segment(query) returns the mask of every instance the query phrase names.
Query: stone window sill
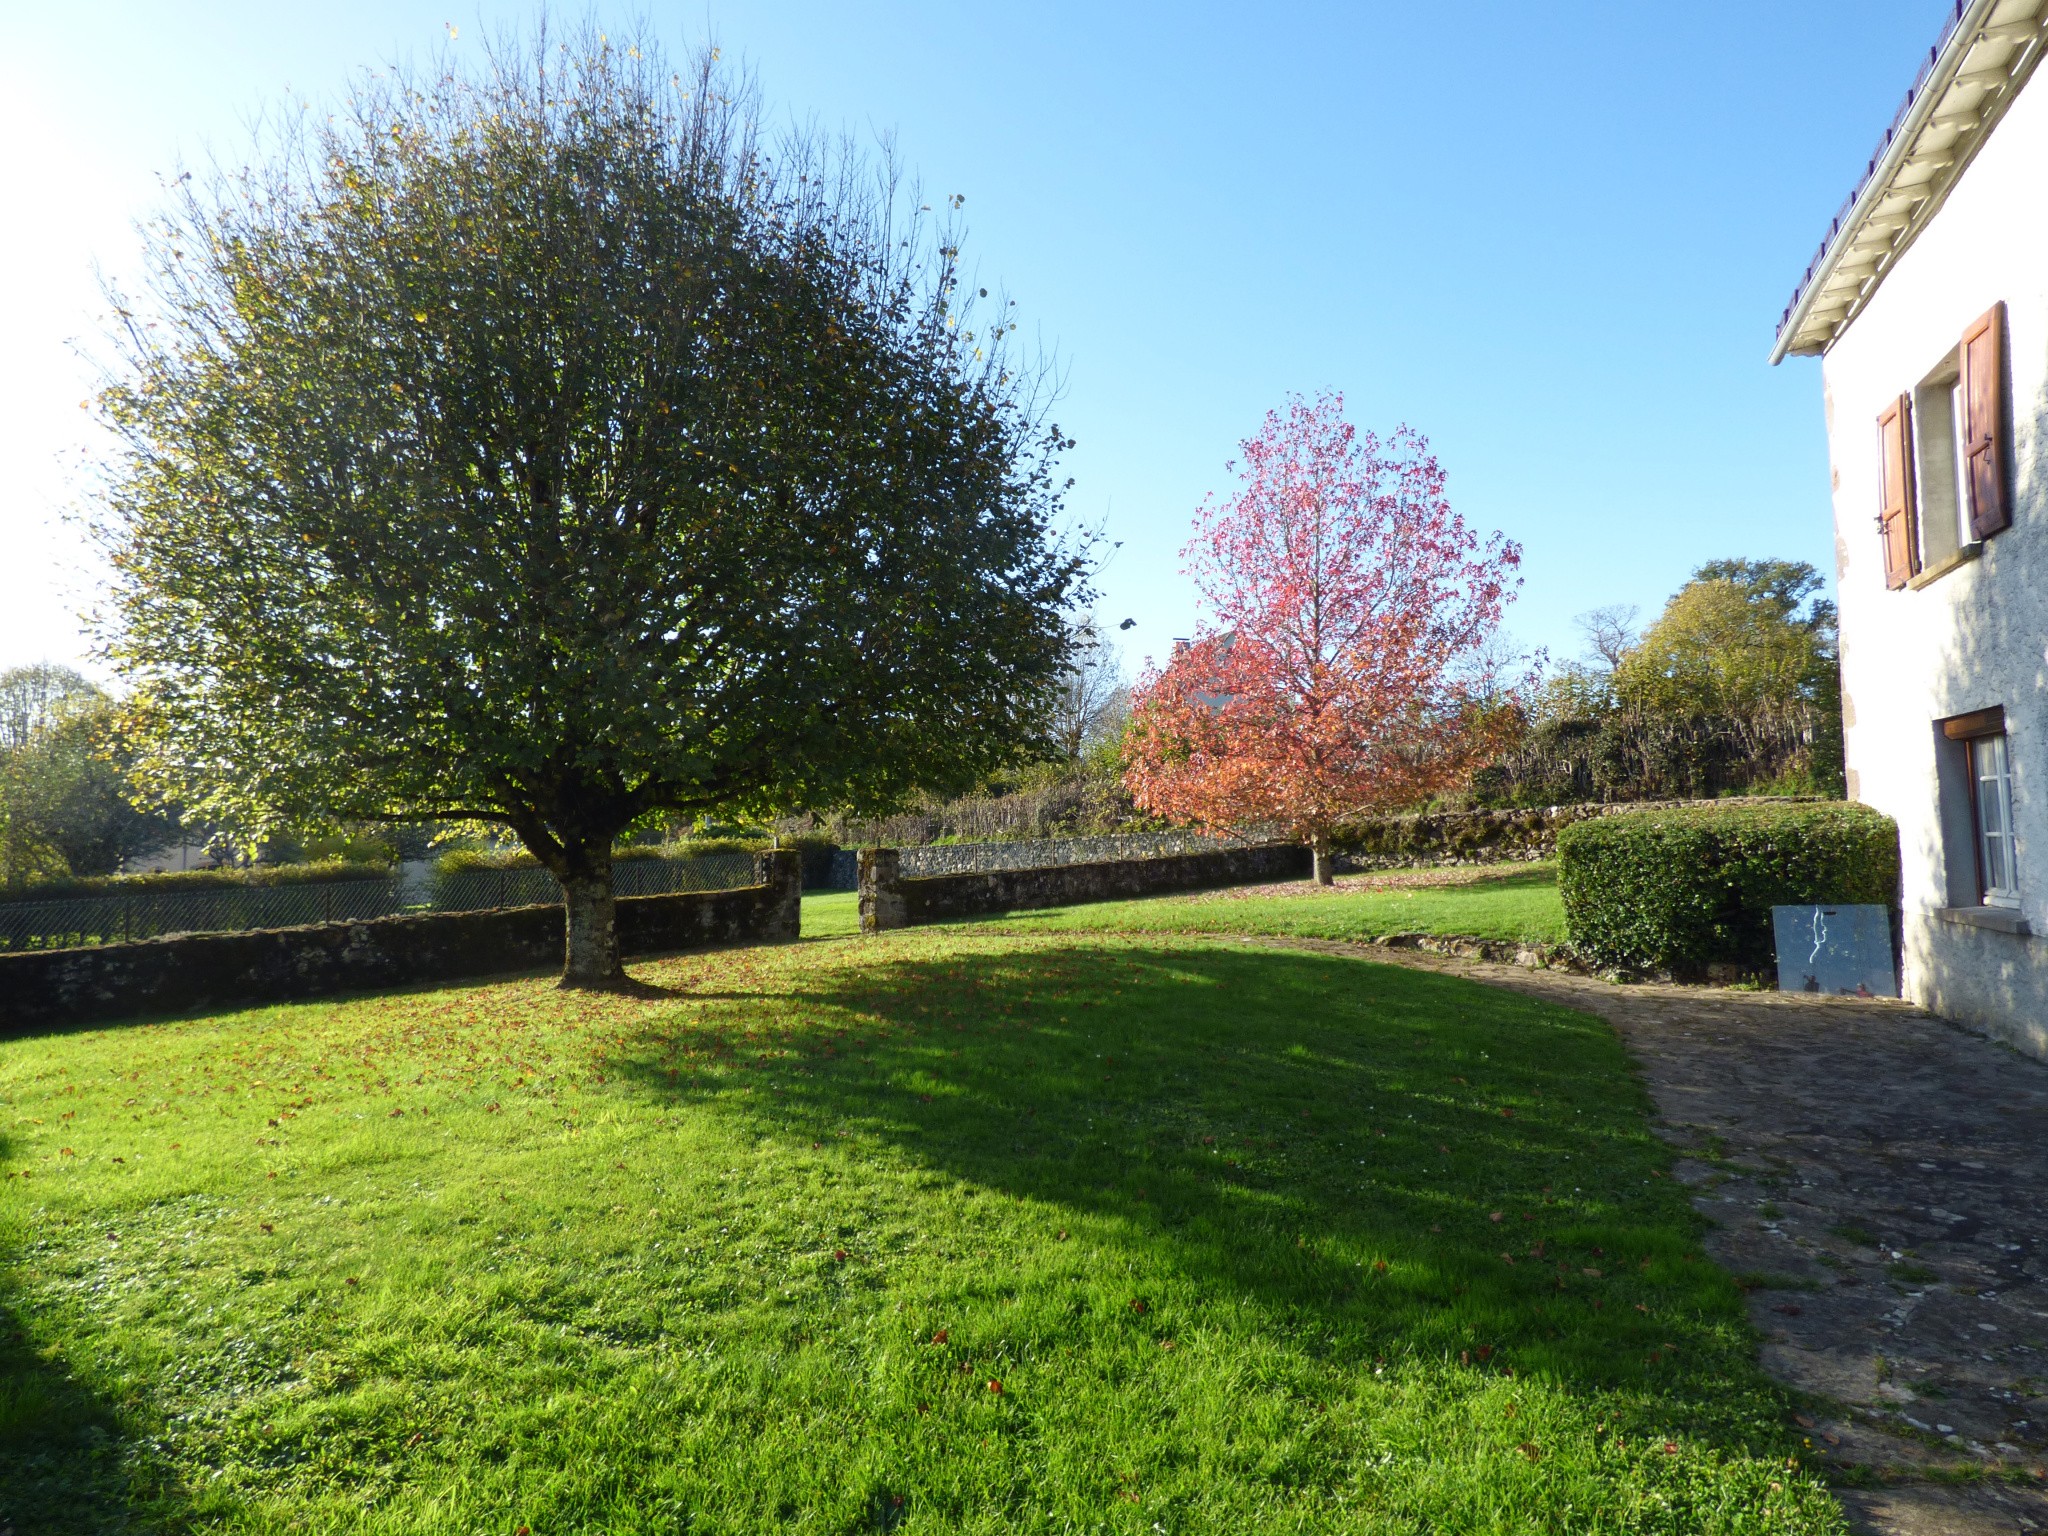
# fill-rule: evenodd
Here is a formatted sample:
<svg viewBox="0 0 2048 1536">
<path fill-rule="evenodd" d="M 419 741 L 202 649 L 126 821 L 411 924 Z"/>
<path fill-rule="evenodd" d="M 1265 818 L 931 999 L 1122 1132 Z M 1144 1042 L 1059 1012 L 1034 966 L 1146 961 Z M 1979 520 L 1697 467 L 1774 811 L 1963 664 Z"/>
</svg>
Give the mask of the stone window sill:
<svg viewBox="0 0 2048 1536">
<path fill-rule="evenodd" d="M 1939 557 L 1910 578 L 1907 585 L 1910 589 L 1918 590 L 1930 584 L 1946 574 L 1978 558 L 1982 548 L 1981 542 L 1971 542 Z"/>
<path fill-rule="evenodd" d="M 1934 916 L 1946 922 L 2019 936 L 2029 936 L 2032 932 L 2030 925 L 2019 910 L 2000 907 L 1977 906 L 1936 909 Z"/>
</svg>

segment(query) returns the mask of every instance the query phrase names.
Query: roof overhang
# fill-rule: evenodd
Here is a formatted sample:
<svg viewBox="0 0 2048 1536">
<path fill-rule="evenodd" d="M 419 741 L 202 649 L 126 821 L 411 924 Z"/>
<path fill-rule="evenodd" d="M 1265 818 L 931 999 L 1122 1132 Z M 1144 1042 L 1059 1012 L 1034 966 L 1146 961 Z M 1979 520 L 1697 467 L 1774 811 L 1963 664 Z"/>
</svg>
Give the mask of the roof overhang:
<svg viewBox="0 0 2048 1536">
<path fill-rule="evenodd" d="M 2039 62 L 2048 41 L 2048 0 L 1957 0 L 1943 32 L 1851 196 L 1840 211 L 1780 321 L 1771 361 L 1825 352 L 1870 299 L 1894 263 L 1924 227 Z"/>
</svg>

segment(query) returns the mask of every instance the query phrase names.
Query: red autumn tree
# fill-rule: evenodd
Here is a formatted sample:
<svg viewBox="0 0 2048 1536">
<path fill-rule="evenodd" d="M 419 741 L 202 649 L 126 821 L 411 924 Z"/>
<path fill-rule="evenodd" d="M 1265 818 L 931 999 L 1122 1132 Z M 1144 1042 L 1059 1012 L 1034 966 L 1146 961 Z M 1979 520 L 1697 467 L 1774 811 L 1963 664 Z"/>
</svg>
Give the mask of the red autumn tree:
<svg viewBox="0 0 2048 1536">
<path fill-rule="evenodd" d="M 1403 427 L 1385 442 L 1346 423 L 1341 395 L 1323 395 L 1268 414 L 1262 433 L 1242 444 L 1241 486 L 1228 500 L 1205 502 L 1184 558 L 1210 616 L 1198 637 L 1142 679 L 1126 744 L 1126 781 L 1139 805 L 1156 815 L 1216 831 L 1277 830 L 1310 844 L 1318 883 L 1331 883 L 1330 834 L 1349 819 L 1408 807 L 1454 784 L 1497 749 L 1512 724 L 1514 688 L 1502 688 L 1485 652 L 1519 580 L 1520 547 L 1497 533 L 1482 541 L 1451 508 L 1442 472 L 1422 435 Z"/>
</svg>

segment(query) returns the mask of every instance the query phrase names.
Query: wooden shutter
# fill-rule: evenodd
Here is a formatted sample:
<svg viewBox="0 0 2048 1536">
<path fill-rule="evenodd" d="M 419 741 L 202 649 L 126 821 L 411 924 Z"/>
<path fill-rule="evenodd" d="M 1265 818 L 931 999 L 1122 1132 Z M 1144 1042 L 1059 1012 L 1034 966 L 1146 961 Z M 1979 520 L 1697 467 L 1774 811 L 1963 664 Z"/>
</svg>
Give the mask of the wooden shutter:
<svg viewBox="0 0 2048 1536">
<path fill-rule="evenodd" d="M 2005 307 L 2002 301 L 1967 329 L 1962 340 L 1962 383 L 1964 399 L 1969 518 L 1973 536 L 1981 540 L 2007 527 L 2011 523 L 2010 492 L 2006 470 L 2008 418 L 2004 358 Z"/>
<path fill-rule="evenodd" d="M 1884 552 L 1886 586 L 1893 589 L 1903 588 L 1919 568 L 1915 518 L 1911 442 L 1911 396 L 1901 394 L 1878 418 L 1881 454 L 1881 506 L 1879 525 Z"/>
</svg>

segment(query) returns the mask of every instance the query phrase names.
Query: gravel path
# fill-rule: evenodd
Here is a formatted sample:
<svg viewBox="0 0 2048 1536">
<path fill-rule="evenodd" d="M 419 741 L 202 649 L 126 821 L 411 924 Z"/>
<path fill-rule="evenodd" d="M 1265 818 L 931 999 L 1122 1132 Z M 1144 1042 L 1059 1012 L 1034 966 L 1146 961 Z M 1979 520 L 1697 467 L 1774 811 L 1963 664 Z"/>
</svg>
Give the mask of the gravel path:
<svg viewBox="0 0 2048 1536">
<path fill-rule="evenodd" d="M 1807 1399 L 1810 1432 L 1839 1472 L 1838 1496 L 1856 1529 L 1888 1536 L 1988 1536 L 2048 1529 L 2048 1066 L 1903 1004 L 1657 985 L 1621 986 L 1563 972 L 1399 949 L 1309 940 L 1258 940 L 1454 973 L 1594 1013 L 1613 1022 L 1632 1051 L 1659 1109 L 1659 1132 L 1683 1152 L 1675 1170 L 1713 1225 L 1707 1250 L 1747 1284 L 1765 1369 Z"/>
</svg>

